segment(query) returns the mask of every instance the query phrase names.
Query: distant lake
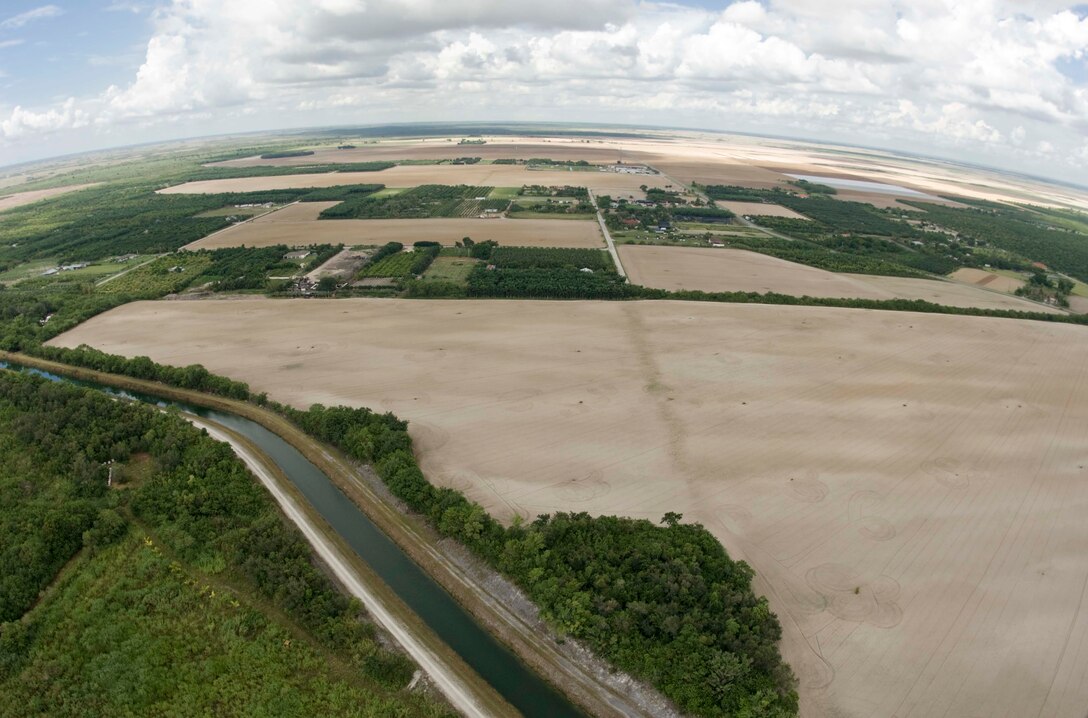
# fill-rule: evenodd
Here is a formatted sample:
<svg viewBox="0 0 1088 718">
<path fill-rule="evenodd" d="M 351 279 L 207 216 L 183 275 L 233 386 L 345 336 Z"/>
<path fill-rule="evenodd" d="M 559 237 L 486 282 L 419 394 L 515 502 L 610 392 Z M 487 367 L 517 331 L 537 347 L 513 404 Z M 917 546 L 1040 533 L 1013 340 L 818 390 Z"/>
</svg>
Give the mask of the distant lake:
<svg viewBox="0 0 1088 718">
<path fill-rule="evenodd" d="M 876 182 L 810 175 L 796 174 L 786 174 L 792 178 L 818 184 L 822 184 L 836 188 L 863 191 L 882 194 L 905 196 L 935 200 L 940 198 L 911 189 L 895 185 Z"/>
</svg>

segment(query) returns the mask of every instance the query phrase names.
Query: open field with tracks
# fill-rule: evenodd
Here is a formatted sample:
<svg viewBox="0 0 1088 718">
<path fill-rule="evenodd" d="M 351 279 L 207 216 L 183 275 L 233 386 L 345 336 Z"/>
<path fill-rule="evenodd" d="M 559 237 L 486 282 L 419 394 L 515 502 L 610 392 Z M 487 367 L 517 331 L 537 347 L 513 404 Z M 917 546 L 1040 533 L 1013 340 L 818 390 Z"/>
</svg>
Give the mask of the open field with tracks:
<svg viewBox="0 0 1088 718">
<path fill-rule="evenodd" d="M 748 560 L 757 572 L 756 586 L 783 620 L 783 652 L 800 677 L 804 716 L 1081 715 L 1088 700 L 1088 623 L 1085 603 L 1088 487 L 1088 331 L 1084 327 L 1009 320 L 838 309 L 666 302 L 311 300 L 246 299 L 233 301 L 140 302 L 103 314 L 55 340 L 180 365 L 197 362 L 300 407 L 316 402 L 367 405 L 408 419 L 424 469 L 433 482 L 462 489 L 504 519 L 564 509 L 657 518 L 670 509 L 705 524 L 736 557 Z"/>
<path fill-rule="evenodd" d="M 867 299 L 920 299 L 949 306 L 1057 312 L 1055 308 L 959 282 L 832 272 L 745 250 L 710 248 L 621 245 L 619 249 L 621 260 L 632 283 L 660 289 L 679 290 L 773 292 L 797 296 L 862 298 Z"/>
<path fill-rule="evenodd" d="M 317 219 L 320 212 L 337 202 L 312 202 L 295 204 L 250 222 L 239 224 L 189 244 L 186 249 L 211 249 L 242 246 L 259 247 L 283 244 L 291 246 L 317 244 L 378 245 L 393 241 L 408 245 L 416 241 L 436 241 L 448 247 L 467 235 L 477 241 L 493 239 L 505 246 L 576 247 L 604 247 L 604 241 L 597 223 L 589 220 L 541 219 L 481 219 L 475 218 L 324 220 Z"/>
<path fill-rule="evenodd" d="M 971 268 L 962 268 L 955 271 L 951 276 L 960 281 L 978 286 L 982 286 L 995 291 L 1010 293 L 1023 286 L 1025 281 L 1021 278 L 1017 278 L 981 269 Z"/>
</svg>

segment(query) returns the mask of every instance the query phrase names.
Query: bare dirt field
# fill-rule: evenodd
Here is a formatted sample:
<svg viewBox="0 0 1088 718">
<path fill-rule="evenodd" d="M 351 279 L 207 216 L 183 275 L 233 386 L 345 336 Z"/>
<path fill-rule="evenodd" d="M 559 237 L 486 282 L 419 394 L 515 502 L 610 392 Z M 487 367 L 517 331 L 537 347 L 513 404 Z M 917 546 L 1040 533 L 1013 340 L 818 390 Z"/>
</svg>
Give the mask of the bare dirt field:
<svg viewBox="0 0 1088 718">
<path fill-rule="evenodd" d="M 717 206 L 727 209 L 738 215 L 784 217 L 798 219 L 810 219 L 801 214 L 781 205 L 753 202 L 717 201 Z"/>
<path fill-rule="evenodd" d="M 97 183 L 79 184 L 17 193 L 6 195 L 0 189 L 0 212 L 17 207 L 53 197 L 70 192 L 96 186 Z"/>
<path fill-rule="evenodd" d="M 180 365 L 198 362 L 300 408 L 315 402 L 365 405 L 407 418 L 426 474 L 438 484 L 459 488 L 504 519 L 564 509 L 657 518 L 670 509 L 707 526 L 735 557 L 747 560 L 783 624 L 783 652 L 799 676 L 803 715 L 886 717 L 1033 715 L 1082 717 L 1088 701 L 1088 522 L 1088 328 L 1011 320 L 839 309 L 669 302 L 572 302 L 246 299 L 229 302 L 141 302 L 114 309 L 53 340 Z"/>
<path fill-rule="evenodd" d="M 951 277 L 962 282 L 984 287 L 991 290 L 1008 293 L 1012 293 L 1023 285 L 1025 281 L 981 269 L 971 268 L 962 268 L 952 273 Z"/>
<path fill-rule="evenodd" d="M 486 160 L 546 158 L 558 161 L 576 160 L 611 164 L 631 158 L 620 146 L 606 145 L 598 141 L 586 142 L 580 139 L 522 137 L 488 141 L 486 145 L 460 145 L 445 138 L 430 138 L 418 140 L 386 140 L 373 144 L 361 144 L 352 149 L 341 150 L 334 147 L 316 148 L 313 155 L 281 158 L 263 159 L 255 156 L 215 163 L 208 166 L 230 166 L 241 167 L 264 166 L 292 166 L 379 161 L 432 160 L 448 160 L 463 157 L 479 157 Z"/>
<path fill-rule="evenodd" d="M 185 249 L 211 249 L 240 246 L 257 247 L 277 245 L 302 246 L 314 244 L 376 245 L 394 241 L 409 245 L 416 241 L 435 241 L 451 247 L 467 235 L 477 241 L 493 239 L 506 246 L 569 247 L 604 247 L 604 241 L 597 222 L 588 220 L 443 218 L 431 219 L 353 220 L 317 220 L 322 209 L 337 203 L 317 202 L 295 204 L 252 221 L 233 226 L 187 245 Z"/>
<path fill-rule="evenodd" d="M 377 172 L 346 172 L 223 179 L 191 182 L 160 190 L 164 194 L 192 194 L 230 192 L 244 192 L 307 187 L 328 187 L 352 184 L 384 184 L 389 187 L 414 187 L 425 184 L 462 184 L 499 187 L 520 187 L 524 185 L 567 185 L 582 186 L 600 194 L 629 197 L 645 197 L 644 193 L 638 188 L 642 185 L 664 188 L 670 181 L 660 175 L 633 175 L 595 171 L 531 170 L 525 166 L 511 165 L 478 165 L 401 165 Z"/>
<path fill-rule="evenodd" d="M 760 188 L 782 186 L 790 179 L 785 172 L 874 181 L 902 186 L 935 195 L 951 195 L 995 201 L 1020 202 L 1088 208 L 1088 194 L 1077 189 L 1050 185 L 1029 178 L 878 151 L 744 136 L 693 132 L 675 132 L 668 135 L 648 133 L 646 138 L 532 138 L 488 137 L 485 145 L 461 146 L 444 138 L 383 141 L 377 144 L 362 144 L 354 150 L 319 149 L 313 156 L 264 160 L 254 157 L 220 163 L 234 166 L 279 165 L 297 166 L 323 163 L 383 160 L 446 159 L 463 156 L 478 156 L 486 159 L 546 157 L 558 160 L 580 160 L 609 163 L 650 164 L 681 184 L 732 184 Z M 896 197 L 845 191 L 841 198 L 875 203 L 879 206 L 899 206 Z M 503 186 L 494 182 L 480 183 Z"/>
<path fill-rule="evenodd" d="M 959 283 L 936 280 L 835 273 L 744 250 L 709 248 L 624 245 L 619 248 L 621 261 L 632 283 L 661 289 L 676 290 L 775 292 L 797 296 L 862 298 L 867 299 L 920 299 L 950 306 L 1013 309 L 1024 311 L 1058 312 L 1052 307 Z"/>
</svg>

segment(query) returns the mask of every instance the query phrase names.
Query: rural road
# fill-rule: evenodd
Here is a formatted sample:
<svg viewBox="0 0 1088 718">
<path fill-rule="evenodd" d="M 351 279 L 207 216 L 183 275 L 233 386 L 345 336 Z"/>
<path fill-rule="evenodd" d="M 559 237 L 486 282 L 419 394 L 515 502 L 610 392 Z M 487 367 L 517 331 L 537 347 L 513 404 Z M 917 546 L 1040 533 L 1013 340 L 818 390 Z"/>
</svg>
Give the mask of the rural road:
<svg viewBox="0 0 1088 718">
<path fill-rule="evenodd" d="M 183 416 L 196 426 L 205 429 L 212 438 L 227 443 L 273 496 L 285 514 L 299 529 L 320 557 L 349 592 L 360 600 L 373 620 L 391 635 L 433 681 L 437 687 L 459 713 L 470 718 L 488 718 L 491 714 L 482 708 L 471 690 L 401 621 L 397 618 L 381 598 L 367 586 L 363 578 L 353 567 L 340 548 L 330 541 L 314 523 L 299 501 L 282 487 L 271 469 L 232 432 L 215 423 L 188 415 Z"/>
<path fill-rule="evenodd" d="M 130 267 L 118 273 L 105 278 L 98 282 L 95 286 L 101 286 L 132 271 L 148 264 L 165 255 L 163 254 L 158 254 L 132 267 Z"/>
<path fill-rule="evenodd" d="M 597 211 L 597 219 L 608 247 L 608 250 L 612 257 L 618 273 L 622 277 L 626 278 L 627 276 L 621 262 L 615 246 L 597 203 L 597 198 L 593 195 L 592 191 L 587 189 L 590 199 Z"/>
</svg>

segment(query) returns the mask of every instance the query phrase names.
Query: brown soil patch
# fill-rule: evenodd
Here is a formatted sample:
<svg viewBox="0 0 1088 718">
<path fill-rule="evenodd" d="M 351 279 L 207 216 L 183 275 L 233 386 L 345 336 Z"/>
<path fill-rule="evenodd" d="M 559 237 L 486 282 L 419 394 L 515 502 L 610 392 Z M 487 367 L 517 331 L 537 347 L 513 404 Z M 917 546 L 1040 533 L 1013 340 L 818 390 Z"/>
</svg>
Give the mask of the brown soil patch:
<svg viewBox="0 0 1088 718">
<path fill-rule="evenodd" d="M 1006 309 L 1055 313 L 1055 308 L 949 281 L 835 273 L 744 250 L 653 246 L 623 245 L 619 247 L 621 261 L 632 283 L 669 290 L 774 292 L 798 296 L 875 299 L 920 299 L 949 306 Z"/>
<path fill-rule="evenodd" d="M 87 183 L 89 184 L 74 185 L 16 193 L 5 196 L 3 190 L 0 190 L 0 212 L 67 193 L 95 186 L 100 183 Z"/>
<path fill-rule="evenodd" d="M 389 187 L 414 187 L 425 184 L 468 185 L 503 187 L 520 187 L 524 185 L 570 185 L 586 187 L 597 193 L 625 197 L 644 196 L 640 189 L 641 185 L 663 187 L 669 184 L 669 180 L 659 175 L 632 175 L 595 171 L 530 170 L 525 166 L 509 165 L 401 165 L 377 172 L 350 172 L 222 179 L 191 182 L 160 190 L 164 194 L 243 192 L 312 187 L 328 187 L 352 184 L 383 184 Z"/>
<path fill-rule="evenodd" d="M 430 480 L 462 490 L 503 518 L 565 509 L 657 518 L 670 509 L 705 524 L 737 558 L 747 559 L 784 626 L 784 654 L 799 675 L 805 715 L 1079 715 L 1088 701 L 1088 652 L 1070 649 L 1088 643 L 1086 600 L 1088 533 L 1082 510 L 1088 499 L 1088 332 L 1082 327 L 1022 321 L 871 311 L 676 302 L 570 302 L 245 299 L 234 302 L 141 302 L 102 314 L 54 341 L 182 365 L 198 362 L 302 408 L 314 402 L 365 405 L 406 418 Z"/>
<path fill-rule="evenodd" d="M 975 268 L 962 268 L 952 273 L 951 277 L 959 281 L 1001 292 L 1012 293 L 1023 285 L 1025 281 Z"/>
<path fill-rule="evenodd" d="M 313 244 L 378 245 L 393 241 L 409 245 L 416 241 L 435 241 L 447 246 L 452 246 L 466 236 L 478 241 L 493 239 L 506 246 L 528 246 L 570 248 L 605 246 L 597 222 L 588 220 L 443 218 L 430 219 L 356 220 L 316 220 L 323 208 L 337 203 L 297 203 L 253 221 L 233 226 L 187 245 L 185 249 L 210 249 L 241 246 L 256 247 L 277 245 L 302 246 Z M 276 218 L 289 210 L 288 216 Z"/>
<path fill-rule="evenodd" d="M 775 204 L 752 202 L 718 201 L 716 204 L 733 212 L 738 215 L 759 216 L 769 216 L 808 220 L 809 218 L 791 209 Z"/>
</svg>

